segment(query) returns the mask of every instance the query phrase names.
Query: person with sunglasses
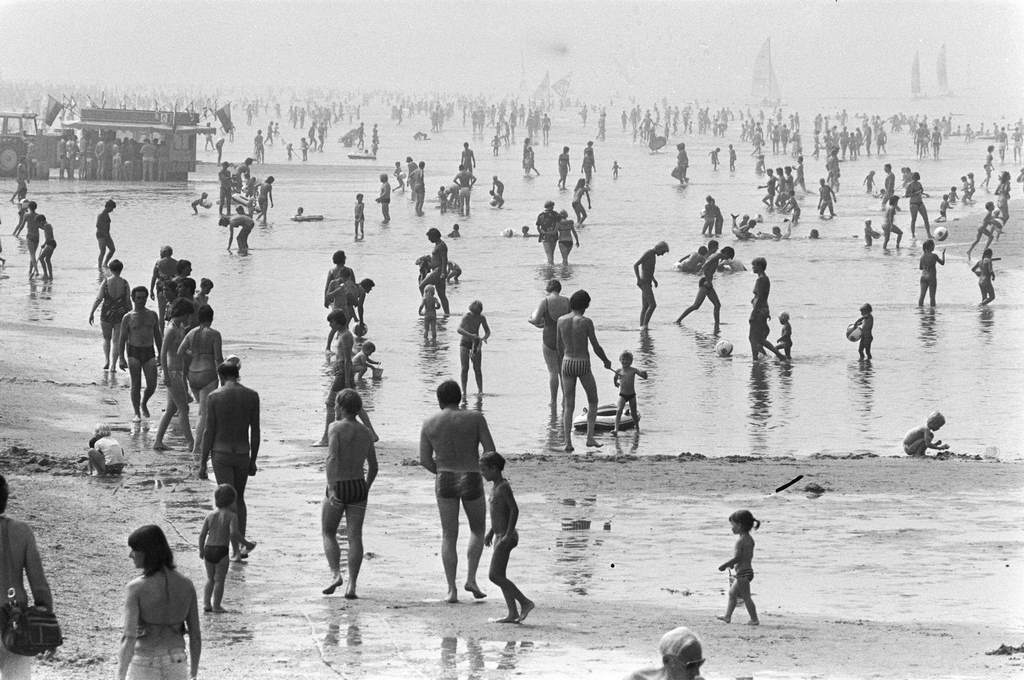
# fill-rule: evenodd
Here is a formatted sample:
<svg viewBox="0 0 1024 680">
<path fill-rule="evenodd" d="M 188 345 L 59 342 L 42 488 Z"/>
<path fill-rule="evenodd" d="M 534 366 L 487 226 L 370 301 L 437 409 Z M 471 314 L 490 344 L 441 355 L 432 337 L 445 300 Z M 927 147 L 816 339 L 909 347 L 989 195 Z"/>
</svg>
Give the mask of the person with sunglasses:
<svg viewBox="0 0 1024 680">
<path fill-rule="evenodd" d="M 645 669 L 629 674 L 624 680 L 703 680 L 699 670 L 705 661 L 702 654 L 702 645 L 700 639 L 688 627 L 678 627 L 666 633 L 658 644 L 662 659 L 662 666 Z"/>
</svg>

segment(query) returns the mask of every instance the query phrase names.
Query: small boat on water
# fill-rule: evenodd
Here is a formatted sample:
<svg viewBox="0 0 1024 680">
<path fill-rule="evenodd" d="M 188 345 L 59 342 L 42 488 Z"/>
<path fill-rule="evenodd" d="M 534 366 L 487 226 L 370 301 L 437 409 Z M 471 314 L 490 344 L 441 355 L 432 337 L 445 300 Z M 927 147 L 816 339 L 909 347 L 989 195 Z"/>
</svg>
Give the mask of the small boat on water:
<svg viewBox="0 0 1024 680">
<path fill-rule="evenodd" d="M 610 431 L 614 429 L 617 405 L 613 403 L 598 406 L 596 415 L 595 428 L 596 431 Z M 624 409 L 622 416 L 620 420 L 619 429 L 632 429 L 637 425 L 627 405 Z M 573 425 L 574 429 L 580 431 L 585 431 L 587 426 L 587 408 L 584 408 L 581 416 L 574 420 Z"/>
<path fill-rule="evenodd" d="M 301 222 L 323 221 L 325 217 L 321 214 L 303 214 L 299 215 L 296 215 L 291 218 L 292 221 Z"/>
</svg>

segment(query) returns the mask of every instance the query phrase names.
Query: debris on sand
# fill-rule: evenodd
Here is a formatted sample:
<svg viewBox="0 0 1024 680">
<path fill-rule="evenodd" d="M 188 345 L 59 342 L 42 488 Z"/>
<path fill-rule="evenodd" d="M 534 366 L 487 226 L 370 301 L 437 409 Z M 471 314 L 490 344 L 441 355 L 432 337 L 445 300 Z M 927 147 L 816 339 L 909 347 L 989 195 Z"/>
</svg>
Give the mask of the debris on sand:
<svg viewBox="0 0 1024 680">
<path fill-rule="evenodd" d="M 828 489 L 814 482 L 810 482 L 803 487 L 803 491 L 813 498 L 816 498 L 820 496 L 825 493 Z"/>
<path fill-rule="evenodd" d="M 997 649 L 984 653 L 987 655 L 1010 655 L 1020 653 L 1024 653 L 1024 643 L 1016 647 L 1002 644 Z"/>
</svg>

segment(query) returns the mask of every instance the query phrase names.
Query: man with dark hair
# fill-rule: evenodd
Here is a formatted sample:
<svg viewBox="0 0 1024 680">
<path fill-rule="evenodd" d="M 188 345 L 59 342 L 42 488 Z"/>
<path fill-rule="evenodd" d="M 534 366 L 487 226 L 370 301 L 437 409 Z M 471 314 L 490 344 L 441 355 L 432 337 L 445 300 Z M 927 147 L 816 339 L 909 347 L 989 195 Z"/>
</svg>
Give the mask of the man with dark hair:
<svg viewBox="0 0 1024 680">
<path fill-rule="evenodd" d="M 448 269 L 448 245 L 443 241 L 441 233 L 437 228 L 431 228 L 426 233 L 428 240 L 435 245 L 430 257 L 431 270 L 420 283 L 420 292 L 428 284 L 434 284 L 436 295 L 445 315 L 450 314 L 450 308 L 446 293 L 446 288 Z"/>
<path fill-rule="evenodd" d="M 559 318 L 569 312 L 569 299 L 561 295 L 562 285 L 557 279 L 551 279 L 548 283 L 546 289 L 547 295 L 540 303 L 529 320 L 532 325 L 543 329 L 542 344 L 542 350 L 549 376 L 550 404 L 553 412 L 556 408 L 561 372 L 557 348 L 556 331 L 556 324 Z"/>
<path fill-rule="evenodd" d="M 559 318 L 556 326 L 558 355 L 560 359 L 564 406 L 563 427 L 565 448 L 567 452 L 574 450 L 571 437 L 575 407 L 576 385 L 578 378 L 586 393 L 588 402 L 587 421 L 587 447 L 601 447 L 594 437 L 598 400 L 597 386 L 591 368 L 588 342 L 607 369 L 611 369 L 611 363 L 597 340 L 593 322 L 584 313 L 592 300 L 586 290 L 577 290 L 569 299 L 570 313 Z"/>
<path fill-rule="evenodd" d="M 149 290 L 144 286 L 137 286 L 130 291 L 134 309 L 123 316 L 118 351 L 119 356 L 126 351 L 131 385 L 131 399 L 134 412 L 134 422 L 140 422 L 142 415 L 149 419 L 148 402 L 156 390 L 157 376 L 157 358 L 160 352 L 162 340 L 162 332 L 158 314 L 145 306 L 149 296 Z M 145 373 L 146 387 L 140 403 L 141 379 L 143 371 Z"/>
<path fill-rule="evenodd" d="M 260 400 L 257 392 L 239 383 L 240 362 L 237 357 L 229 357 L 216 368 L 222 385 L 209 395 L 207 416 L 201 451 L 200 478 L 206 478 L 207 460 L 211 458 L 215 476 L 218 484 L 229 484 L 234 487 L 237 497 L 234 505 L 238 518 L 239 533 L 244 537 L 246 533 L 247 511 L 244 494 L 248 477 L 257 474 L 256 461 L 260 446 Z M 233 558 L 237 561 L 247 557 L 248 551 L 240 551 L 237 543 L 233 539 L 232 543 L 235 553 Z"/>
<path fill-rule="evenodd" d="M 482 552 L 485 531 L 486 505 L 482 476 L 479 470 L 479 451 L 487 452 L 496 450 L 483 413 L 473 410 L 459 410 L 462 394 L 458 383 L 452 379 L 441 383 L 437 389 L 437 396 L 440 412 L 429 417 L 423 422 L 420 439 L 420 464 L 435 475 L 435 492 L 442 525 L 442 559 L 447 582 L 446 602 L 453 603 L 458 602 L 458 591 L 456 586 L 457 548 L 460 503 L 465 510 L 471 534 L 467 551 L 468 570 L 464 589 L 479 599 L 487 596 L 477 586 L 476 574 Z"/>
<path fill-rule="evenodd" d="M 4 584 L 5 592 L 8 587 L 14 589 L 14 600 L 22 607 L 28 606 L 28 598 L 24 586 L 24 575 L 27 575 L 34 605 L 52 609 L 53 601 L 32 530 L 26 523 L 6 517 L 6 512 L 9 495 L 7 480 L 0 474 L 0 521 L 3 537 L 0 547 L 6 565 L 2 570 L 7 576 L 8 582 Z M 33 657 L 16 655 L 0 644 L 0 677 L 17 679 L 30 677 Z"/>
</svg>

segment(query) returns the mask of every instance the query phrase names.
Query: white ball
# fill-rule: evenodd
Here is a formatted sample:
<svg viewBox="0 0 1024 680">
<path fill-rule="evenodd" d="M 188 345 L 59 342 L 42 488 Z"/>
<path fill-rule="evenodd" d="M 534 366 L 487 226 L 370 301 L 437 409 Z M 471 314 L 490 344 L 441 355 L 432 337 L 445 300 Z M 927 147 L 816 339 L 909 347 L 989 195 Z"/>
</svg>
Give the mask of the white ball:
<svg viewBox="0 0 1024 680">
<path fill-rule="evenodd" d="M 857 342 L 861 339 L 862 335 L 862 330 L 860 326 L 855 326 L 854 324 L 850 324 L 847 328 L 846 332 L 846 336 L 849 341 L 853 342 Z"/>
<path fill-rule="evenodd" d="M 733 344 L 727 340 L 722 339 L 715 345 L 715 350 L 718 356 L 723 357 L 727 357 L 731 356 L 733 349 Z"/>
<path fill-rule="evenodd" d="M 933 233 L 935 240 L 940 241 L 945 241 L 949 234 L 948 229 L 942 226 L 940 226 L 935 229 Z"/>
</svg>

